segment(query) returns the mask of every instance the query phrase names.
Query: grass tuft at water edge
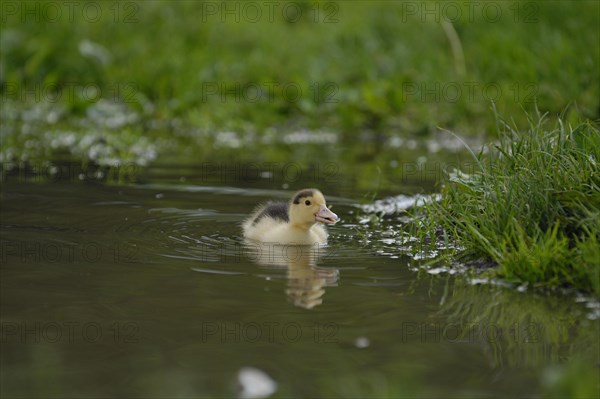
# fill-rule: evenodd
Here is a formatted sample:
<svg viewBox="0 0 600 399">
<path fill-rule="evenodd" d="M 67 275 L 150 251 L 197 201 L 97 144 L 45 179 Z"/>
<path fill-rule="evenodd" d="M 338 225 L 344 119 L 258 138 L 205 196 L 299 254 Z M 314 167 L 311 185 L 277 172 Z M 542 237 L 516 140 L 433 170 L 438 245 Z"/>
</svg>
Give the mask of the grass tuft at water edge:
<svg viewBox="0 0 600 399">
<path fill-rule="evenodd" d="M 463 250 L 463 256 L 489 259 L 498 265 L 494 272 L 497 276 L 507 280 L 544 288 L 571 287 L 600 296 L 600 130 L 590 122 L 582 122 L 573 128 L 564 124 L 560 118 L 551 129 L 545 117 L 539 114 L 536 119 L 530 118 L 530 126 L 526 132 L 519 132 L 504 121 L 499 121 L 499 139 L 487 154 L 474 155 L 480 169 L 471 175 L 456 173 L 449 177 L 442 190 L 442 200 L 424 207 L 424 220 L 417 234 L 430 245 L 435 245 L 435 237 L 452 240 Z M 445 234 L 425 234 L 441 227 Z"/>
</svg>

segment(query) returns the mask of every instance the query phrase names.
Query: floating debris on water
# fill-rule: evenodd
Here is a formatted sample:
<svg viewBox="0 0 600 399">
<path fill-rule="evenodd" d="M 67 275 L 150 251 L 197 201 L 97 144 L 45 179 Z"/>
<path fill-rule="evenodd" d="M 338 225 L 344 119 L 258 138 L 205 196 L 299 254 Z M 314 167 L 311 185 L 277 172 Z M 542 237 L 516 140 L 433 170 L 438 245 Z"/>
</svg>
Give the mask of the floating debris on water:
<svg viewBox="0 0 600 399">
<path fill-rule="evenodd" d="M 425 195 L 418 194 L 413 196 L 400 195 L 379 200 L 374 201 L 372 204 L 358 205 L 364 212 L 371 213 L 375 213 L 389 215 L 402 212 L 416 206 L 418 207 L 428 203 L 440 201 L 442 197 L 441 194 Z"/>
<path fill-rule="evenodd" d="M 241 391 L 238 398 L 245 399 L 252 399 L 267 398 L 277 391 L 277 383 L 268 375 L 262 370 L 252 367 L 243 367 L 238 373 L 238 381 L 241 387 Z"/>
<path fill-rule="evenodd" d="M 439 253 L 437 250 L 423 250 L 412 255 L 413 260 L 433 259 L 437 257 L 438 257 Z"/>
<path fill-rule="evenodd" d="M 427 273 L 430 274 L 435 275 L 443 273 L 446 273 L 452 275 L 456 274 L 458 271 L 457 269 L 446 267 L 436 267 L 438 268 L 427 269 Z"/>
<path fill-rule="evenodd" d="M 370 346 L 370 340 L 366 337 L 362 336 L 355 339 L 354 344 L 357 348 L 362 349 L 366 348 Z"/>
</svg>

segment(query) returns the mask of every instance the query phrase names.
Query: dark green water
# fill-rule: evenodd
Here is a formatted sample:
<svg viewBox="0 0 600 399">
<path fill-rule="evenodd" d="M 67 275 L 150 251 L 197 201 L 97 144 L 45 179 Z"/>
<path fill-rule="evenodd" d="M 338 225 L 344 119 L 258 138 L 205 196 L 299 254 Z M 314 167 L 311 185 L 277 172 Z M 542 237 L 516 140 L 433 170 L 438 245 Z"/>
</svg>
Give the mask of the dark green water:
<svg viewBox="0 0 600 399">
<path fill-rule="evenodd" d="M 234 397 L 238 394 L 237 375 L 244 366 L 261 369 L 278 384 L 274 397 L 501 397 L 550 396 L 562 386 L 579 386 L 585 393 L 599 389 L 589 383 L 598 374 L 599 320 L 590 319 L 594 309 L 574 295 L 543 295 L 495 285 L 481 285 L 469 277 L 417 271 L 415 261 L 388 239 L 400 229 L 394 217 L 382 222 L 367 240 L 355 232 L 357 204 L 366 193 L 353 193 L 349 187 L 321 187 L 342 222 L 330 228 L 329 246 L 318 253 L 288 250 L 286 259 L 272 255 L 273 247 L 245 247 L 238 225 L 257 203 L 271 198 L 286 199 L 299 183 L 287 190 L 244 188 L 243 181 L 234 186 L 199 186 L 167 170 L 159 171 L 141 182 L 126 185 L 6 180 L 2 188 L 1 231 L 2 244 L 1 289 L 1 397 L 49 398 L 120 397 Z"/>
</svg>

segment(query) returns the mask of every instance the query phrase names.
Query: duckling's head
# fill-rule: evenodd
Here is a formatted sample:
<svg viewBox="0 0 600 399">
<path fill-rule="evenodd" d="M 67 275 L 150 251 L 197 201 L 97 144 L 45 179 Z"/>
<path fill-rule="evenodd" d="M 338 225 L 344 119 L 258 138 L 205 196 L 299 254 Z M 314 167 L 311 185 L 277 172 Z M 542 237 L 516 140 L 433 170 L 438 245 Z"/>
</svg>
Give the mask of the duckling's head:
<svg viewBox="0 0 600 399">
<path fill-rule="evenodd" d="M 316 189 L 305 189 L 296 193 L 292 198 L 289 209 L 289 215 L 291 224 L 301 227 L 309 228 L 317 222 L 332 224 L 338 221 L 338 216 L 327 208 L 325 199 L 322 193 Z"/>
</svg>

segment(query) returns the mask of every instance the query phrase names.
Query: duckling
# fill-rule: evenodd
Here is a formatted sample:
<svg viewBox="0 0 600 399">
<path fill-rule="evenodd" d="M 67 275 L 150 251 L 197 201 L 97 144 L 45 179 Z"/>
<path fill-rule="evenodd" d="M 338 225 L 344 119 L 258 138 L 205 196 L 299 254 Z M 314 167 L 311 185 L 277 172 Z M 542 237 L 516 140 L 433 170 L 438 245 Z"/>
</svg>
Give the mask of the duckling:
<svg viewBox="0 0 600 399">
<path fill-rule="evenodd" d="M 319 223 L 333 224 L 338 221 L 338 216 L 327 208 L 325 199 L 322 193 L 316 189 L 304 189 L 294 194 L 289 203 L 277 202 L 270 202 L 257 208 L 253 213 L 242 225 L 245 238 L 253 240 L 281 244 L 309 245 L 326 243 L 328 235 L 324 227 Z"/>
</svg>

